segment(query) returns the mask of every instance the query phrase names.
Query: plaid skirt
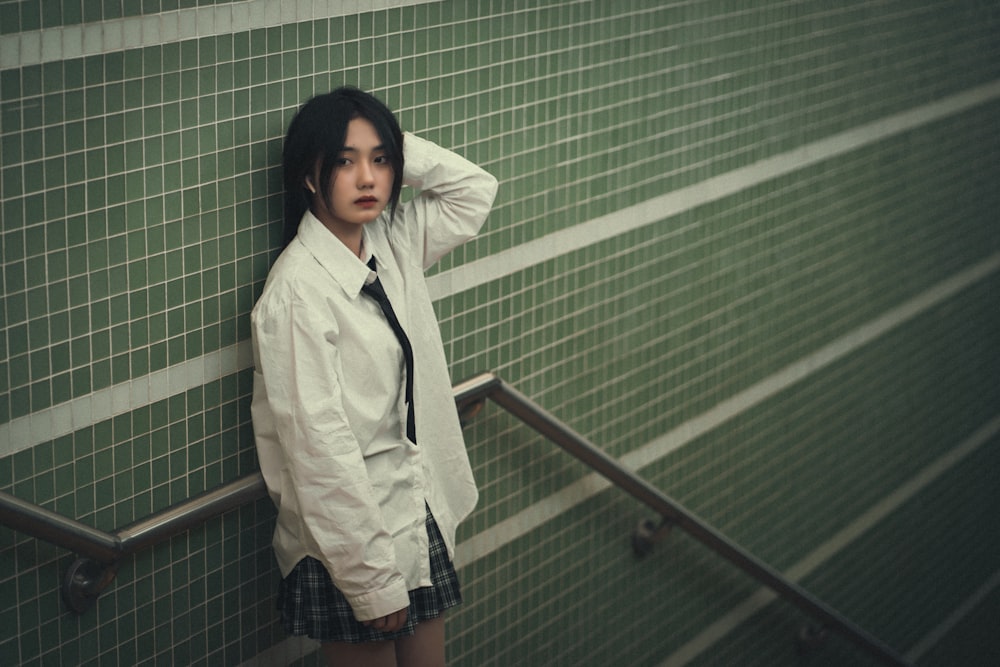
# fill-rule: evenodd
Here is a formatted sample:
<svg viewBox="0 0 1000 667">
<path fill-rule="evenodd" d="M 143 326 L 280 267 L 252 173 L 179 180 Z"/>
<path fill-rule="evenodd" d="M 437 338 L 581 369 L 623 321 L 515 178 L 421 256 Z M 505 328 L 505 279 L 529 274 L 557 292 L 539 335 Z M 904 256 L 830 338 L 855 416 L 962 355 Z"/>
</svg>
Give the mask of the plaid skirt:
<svg viewBox="0 0 1000 667">
<path fill-rule="evenodd" d="M 285 630 L 292 635 L 305 635 L 317 641 L 359 643 L 385 641 L 413 635 L 417 623 L 439 617 L 444 611 L 462 603 L 458 576 L 447 554 L 446 546 L 436 523 L 428 509 L 426 525 L 428 532 L 432 586 L 419 588 L 409 591 L 410 602 L 406 624 L 396 633 L 385 633 L 371 629 L 357 620 L 346 598 L 334 585 L 325 567 L 316 559 L 309 556 L 298 562 L 290 574 L 280 582 L 277 605 Z"/>
</svg>

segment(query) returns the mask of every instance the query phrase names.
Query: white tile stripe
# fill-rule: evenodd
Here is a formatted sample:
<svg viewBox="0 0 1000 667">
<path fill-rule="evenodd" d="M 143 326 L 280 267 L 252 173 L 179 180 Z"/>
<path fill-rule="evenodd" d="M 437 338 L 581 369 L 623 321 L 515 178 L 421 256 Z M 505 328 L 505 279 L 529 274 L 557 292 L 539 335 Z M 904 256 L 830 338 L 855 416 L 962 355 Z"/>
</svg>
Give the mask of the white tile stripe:
<svg viewBox="0 0 1000 667">
<path fill-rule="evenodd" d="M 271 27 L 321 18 L 350 15 L 389 8 L 425 4 L 432 0 L 247 0 L 222 5 L 182 9 L 147 15 L 9 34 L 0 36 L 0 69 L 14 68 L 119 51 L 125 49 L 159 45 L 190 39 Z"/>
<path fill-rule="evenodd" d="M 627 469 L 638 470 L 666 456 L 731 419 L 857 350 L 886 333 L 947 300 L 959 292 L 1000 270 L 1000 252 L 989 258 L 945 280 L 910 300 L 844 335 L 668 432 L 662 436 L 623 456 L 620 461 Z M 596 473 L 592 473 L 509 518 L 472 537 L 458 546 L 456 561 L 461 564 L 472 562 L 553 519 L 557 516 L 609 487 L 610 483 Z"/>
<path fill-rule="evenodd" d="M 997 570 L 990 578 L 971 595 L 957 607 L 936 627 L 906 652 L 905 659 L 914 664 L 922 658 L 924 654 L 935 646 L 954 628 L 985 599 L 1000 587 L 1000 570 Z"/>
<path fill-rule="evenodd" d="M 1000 79 L 913 109 L 892 115 L 686 187 L 618 211 L 545 236 L 430 277 L 428 283 L 432 298 L 440 298 L 481 285 L 551 259 L 555 255 L 580 250 L 757 185 L 898 134 L 967 110 L 1000 97 Z"/>
<path fill-rule="evenodd" d="M 0 457 L 12 454 L 23 449 L 60 437 L 107 419 L 150 404 L 253 366 L 249 340 L 237 344 L 167 368 L 13 420 L 0 426 Z"/>
<path fill-rule="evenodd" d="M 288 638 L 274 645 L 253 657 L 241 663 L 238 667 L 275 667 L 289 665 L 296 661 L 317 651 L 320 647 L 320 643 L 307 637 L 289 636 Z"/>
<path fill-rule="evenodd" d="M 935 461 L 814 550 L 783 574 L 793 582 L 799 582 L 924 489 L 978 449 L 1000 433 L 1000 416 L 996 416 L 952 450 Z M 778 597 L 771 590 L 762 588 L 712 623 L 661 663 L 659 667 L 682 667 L 698 656 L 727 634 Z M 910 650 L 923 652 L 941 639 L 955 621 L 954 616 L 966 614 L 977 601 L 997 585 L 996 574 L 983 588 L 962 605 L 940 626 Z"/>
<path fill-rule="evenodd" d="M 1000 80 L 851 130 L 619 211 L 546 236 L 430 277 L 427 281 L 432 298 L 437 300 L 518 272 L 559 255 L 583 248 L 666 218 L 812 164 L 965 110 L 1000 97 Z M 0 424 L 0 458 L 149 403 L 175 393 L 199 386 L 221 376 L 208 371 L 218 365 L 229 373 L 248 368 L 251 364 L 248 341 L 107 389 Z M 237 359 L 235 368 L 219 361 Z"/>
</svg>

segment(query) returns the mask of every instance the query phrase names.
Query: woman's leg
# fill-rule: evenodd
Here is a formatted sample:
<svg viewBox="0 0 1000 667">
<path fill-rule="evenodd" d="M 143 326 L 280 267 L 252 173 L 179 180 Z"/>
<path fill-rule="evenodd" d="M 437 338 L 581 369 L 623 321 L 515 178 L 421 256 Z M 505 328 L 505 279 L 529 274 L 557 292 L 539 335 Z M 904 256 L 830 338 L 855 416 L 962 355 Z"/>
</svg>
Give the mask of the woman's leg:
<svg viewBox="0 0 1000 667">
<path fill-rule="evenodd" d="M 327 664 L 331 667 L 397 667 L 394 642 L 388 641 L 353 644 L 344 642 L 322 642 L 322 648 Z"/>
<path fill-rule="evenodd" d="M 414 635 L 396 640 L 396 656 L 398 667 L 445 667 L 445 622 L 444 613 L 435 618 L 417 623 Z"/>
</svg>

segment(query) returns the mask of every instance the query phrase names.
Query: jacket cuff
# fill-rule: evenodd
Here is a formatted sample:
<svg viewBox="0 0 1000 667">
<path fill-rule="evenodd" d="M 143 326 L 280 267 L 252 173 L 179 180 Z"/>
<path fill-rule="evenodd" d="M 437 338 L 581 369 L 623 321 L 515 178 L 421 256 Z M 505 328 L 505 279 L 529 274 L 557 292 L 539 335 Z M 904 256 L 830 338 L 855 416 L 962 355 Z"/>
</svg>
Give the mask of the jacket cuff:
<svg viewBox="0 0 1000 667">
<path fill-rule="evenodd" d="M 404 138 L 404 155 L 403 184 L 410 187 L 421 189 L 423 182 L 423 178 L 428 171 L 435 166 L 435 161 L 428 156 L 428 152 L 433 153 L 435 149 L 442 150 L 436 144 L 415 135 L 406 130 L 403 134 Z"/>
<path fill-rule="evenodd" d="M 351 597 L 345 595 L 358 621 L 366 621 L 380 618 L 402 609 L 409 607 L 410 600 L 405 582 L 400 576 L 397 581 L 388 586 L 378 590 Z"/>
</svg>

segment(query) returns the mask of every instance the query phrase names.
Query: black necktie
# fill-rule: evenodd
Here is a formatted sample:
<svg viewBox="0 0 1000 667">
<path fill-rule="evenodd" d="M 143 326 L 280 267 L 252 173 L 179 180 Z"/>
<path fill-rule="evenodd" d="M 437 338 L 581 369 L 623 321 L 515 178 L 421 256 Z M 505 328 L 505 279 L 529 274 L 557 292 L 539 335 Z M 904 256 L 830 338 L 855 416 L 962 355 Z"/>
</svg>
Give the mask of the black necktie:
<svg viewBox="0 0 1000 667">
<path fill-rule="evenodd" d="M 377 275 L 375 281 L 362 285 L 362 291 L 378 303 L 402 348 L 406 366 L 406 378 L 405 399 L 408 407 L 407 414 L 407 437 L 416 444 L 415 422 L 413 400 L 413 354 L 411 344 L 396 315 Z M 367 265 L 373 271 L 377 271 L 375 258 L 373 255 Z"/>
</svg>

